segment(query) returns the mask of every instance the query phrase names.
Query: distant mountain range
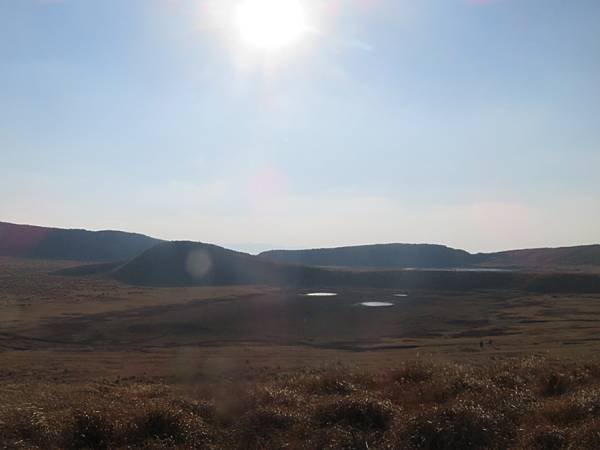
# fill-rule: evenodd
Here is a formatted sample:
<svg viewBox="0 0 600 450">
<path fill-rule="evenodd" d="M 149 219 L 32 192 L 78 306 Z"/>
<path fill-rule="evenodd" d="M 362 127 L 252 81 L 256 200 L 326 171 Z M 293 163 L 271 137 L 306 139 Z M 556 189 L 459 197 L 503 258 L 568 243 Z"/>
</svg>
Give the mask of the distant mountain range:
<svg viewBox="0 0 600 450">
<path fill-rule="evenodd" d="M 0 255 L 49 259 L 59 259 L 112 264 L 102 264 L 81 269 L 84 274 L 110 269 L 116 278 L 138 284 L 165 285 L 192 285 L 261 283 L 270 284 L 284 282 L 289 284 L 349 283 L 357 282 L 360 270 L 369 272 L 369 283 L 374 280 L 392 285 L 390 273 L 399 269 L 521 269 L 527 271 L 600 271 L 600 245 L 536 249 L 474 254 L 440 245 L 420 244 L 383 244 L 307 250 L 272 250 L 254 256 L 208 244 L 188 242 L 167 242 L 139 234 L 114 231 L 90 231 L 75 229 L 70 230 L 0 222 Z"/>
<path fill-rule="evenodd" d="M 506 251 L 487 254 L 479 254 L 475 256 L 480 259 L 480 264 L 490 267 L 521 268 L 527 269 L 536 268 L 542 269 L 545 268 L 595 267 L 600 267 L 600 245 L 587 245 L 585 246 L 580 246 L 553 248 L 530 249 Z"/>
<path fill-rule="evenodd" d="M 320 249 L 298 250 L 275 250 L 263 252 L 258 256 L 277 262 L 328 267 L 377 268 L 442 268 L 465 267 L 472 266 L 476 259 L 473 255 L 463 250 L 459 250 L 440 245 L 420 244 L 377 244 L 375 245 L 367 245 Z"/>
<path fill-rule="evenodd" d="M 226 285 L 268 285 L 292 288 L 337 288 L 368 287 L 402 289 L 464 290 L 481 289 L 510 289 L 540 292 L 600 292 L 600 276 L 586 273 L 542 273 L 503 271 L 407 270 L 396 269 L 366 270 L 339 269 L 277 263 L 258 256 L 237 252 L 213 245 L 194 242 L 163 242 L 125 264 L 117 267 L 105 264 L 92 266 L 92 271 L 99 270 L 125 283 L 146 286 L 203 286 Z M 77 275 L 85 274 L 85 268 L 80 268 L 70 274 Z"/>
<path fill-rule="evenodd" d="M 81 261 L 94 261 L 98 262 L 109 261 L 127 260 L 160 243 L 161 241 L 144 235 L 117 231 L 99 231 L 95 232 L 77 229 L 64 229 L 15 224 L 0 222 L 0 256 L 30 257 L 44 259 L 57 259 Z"/>
<path fill-rule="evenodd" d="M 540 270 L 600 267 L 600 245 L 595 245 L 555 248 L 546 248 L 474 254 L 440 245 L 420 244 L 379 244 L 345 247 L 302 250 L 274 250 L 261 253 L 259 257 L 282 263 L 307 265 L 325 267 L 340 267 L 373 269 L 396 268 L 442 269 L 457 268 L 536 269 Z"/>
</svg>

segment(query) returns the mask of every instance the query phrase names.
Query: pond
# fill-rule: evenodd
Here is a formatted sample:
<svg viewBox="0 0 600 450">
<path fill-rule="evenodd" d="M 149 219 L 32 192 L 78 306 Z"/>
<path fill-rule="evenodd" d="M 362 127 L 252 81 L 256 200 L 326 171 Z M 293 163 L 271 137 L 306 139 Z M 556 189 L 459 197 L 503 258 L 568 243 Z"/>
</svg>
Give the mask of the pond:
<svg viewBox="0 0 600 450">
<path fill-rule="evenodd" d="M 314 293 L 309 293 L 305 294 L 305 296 L 312 297 L 331 297 L 339 295 L 337 293 L 327 292 L 312 292 Z"/>
<path fill-rule="evenodd" d="M 389 302 L 371 301 L 369 302 L 364 302 L 360 303 L 361 306 L 372 307 L 385 307 L 394 306 L 394 304 Z"/>
</svg>

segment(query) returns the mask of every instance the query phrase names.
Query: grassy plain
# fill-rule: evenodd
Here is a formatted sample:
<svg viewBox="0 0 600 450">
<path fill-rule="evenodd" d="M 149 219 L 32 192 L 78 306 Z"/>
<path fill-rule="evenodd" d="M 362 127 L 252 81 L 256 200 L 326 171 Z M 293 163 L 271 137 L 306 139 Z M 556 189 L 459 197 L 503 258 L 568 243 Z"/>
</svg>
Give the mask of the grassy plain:
<svg viewBox="0 0 600 450">
<path fill-rule="evenodd" d="M 7 448 L 136 448 L 432 448 L 600 448 L 600 363 L 596 359 L 600 313 L 600 294 L 539 294 L 514 291 L 479 291 L 457 292 L 421 291 L 403 292 L 381 289 L 337 290 L 337 297 L 306 297 L 307 292 L 266 287 L 176 288 L 144 288 L 128 286 L 103 277 L 70 277 L 51 274 L 74 263 L 0 258 L 0 444 Z M 365 301 L 394 302 L 392 307 L 369 308 L 358 305 Z"/>
</svg>

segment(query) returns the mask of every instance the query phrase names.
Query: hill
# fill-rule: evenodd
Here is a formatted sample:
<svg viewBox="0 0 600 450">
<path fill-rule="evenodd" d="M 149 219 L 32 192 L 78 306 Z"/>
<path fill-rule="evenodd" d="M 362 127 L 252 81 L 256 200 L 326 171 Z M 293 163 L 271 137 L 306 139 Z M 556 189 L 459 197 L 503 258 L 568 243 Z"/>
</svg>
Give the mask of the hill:
<svg viewBox="0 0 600 450">
<path fill-rule="evenodd" d="M 59 259 L 83 261 L 107 261 L 128 260 L 162 241 L 144 235 L 117 231 L 99 231 L 95 232 L 77 229 L 64 229 L 15 224 L 0 222 L 0 256 L 27 257 L 50 259 Z"/>
<path fill-rule="evenodd" d="M 322 287 L 337 288 L 364 287 L 404 289 L 460 290 L 485 289 L 512 289 L 541 292 L 600 292 L 600 276 L 589 274 L 455 271 L 447 270 L 359 270 L 324 268 L 276 263 L 260 257 L 234 251 L 208 244 L 184 241 L 161 243 L 113 271 L 112 276 L 118 280 L 129 284 L 149 286 L 217 286 L 240 285 L 269 285 L 289 287 L 316 288 Z M 86 273 L 85 268 L 78 273 Z"/>
<path fill-rule="evenodd" d="M 436 268 L 467 267 L 475 262 L 474 256 L 463 250 L 455 249 L 440 245 L 422 244 L 383 244 L 301 250 L 275 250 L 263 252 L 258 256 L 276 262 L 328 267 L 382 268 Z"/>
<path fill-rule="evenodd" d="M 417 268 L 421 269 L 446 268 L 489 268 L 539 270 L 600 268 L 600 245 L 577 246 L 571 247 L 518 250 L 490 253 L 471 254 L 466 251 L 439 245 L 421 244 L 378 244 L 332 248 L 299 250 L 277 250 L 262 252 L 259 257 L 276 262 L 328 267 L 394 269 Z"/>
<path fill-rule="evenodd" d="M 553 248 L 547 248 L 516 250 L 477 255 L 485 266 L 527 268 L 535 268 L 542 269 L 546 268 L 573 267 L 591 267 L 595 266 L 600 267 L 600 245 L 589 245 L 585 246 L 580 246 Z"/>
<path fill-rule="evenodd" d="M 313 272 L 319 270 L 311 268 L 289 267 L 261 259 L 251 255 L 223 248 L 215 245 L 186 241 L 178 241 L 161 243 L 148 250 L 116 270 L 113 274 L 116 279 L 132 284 L 158 286 L 200 286 L 223 285 L 260 284 L 275 284 L 296 283 L 302 272 Z"/>
</svg>

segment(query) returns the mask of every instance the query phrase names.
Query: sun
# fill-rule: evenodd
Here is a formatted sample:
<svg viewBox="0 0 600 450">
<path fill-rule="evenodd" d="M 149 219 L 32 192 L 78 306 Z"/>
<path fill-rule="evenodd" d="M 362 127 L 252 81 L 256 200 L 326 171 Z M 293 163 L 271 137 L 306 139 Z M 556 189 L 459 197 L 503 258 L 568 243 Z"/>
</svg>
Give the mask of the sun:
<svg viewBox="0 0 600 450">
<path fill-rule="evenodd" d="M 300 0 L 242 0 L 238 6 L 235 14 L 236 26 L 242 42 L 258 49 L 268 51 L 280 49 L 298 41 L 308 31 L 306 10 Z"/>
</svg>

